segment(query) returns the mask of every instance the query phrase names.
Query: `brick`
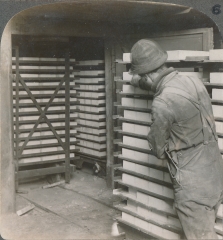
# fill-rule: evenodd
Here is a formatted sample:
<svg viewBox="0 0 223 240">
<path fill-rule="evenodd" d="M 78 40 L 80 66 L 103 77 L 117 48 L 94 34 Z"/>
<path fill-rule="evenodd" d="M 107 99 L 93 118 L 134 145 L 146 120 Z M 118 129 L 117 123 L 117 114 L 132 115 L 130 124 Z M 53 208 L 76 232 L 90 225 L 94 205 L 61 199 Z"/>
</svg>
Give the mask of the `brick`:
<svg viewBox="0 0 223 240">
<path fill-rule="evenodd" d="M 135 87 L 134 87 L 130 85 L 123 85 L 123 88 L 122 89 L 124 93 L 133 93 L 134 95 L 135 91 Z"/>
<path fill-rule="evenodd" d="M 157 236 L 163 237 L 164 236 L 163 233 L 163 228 L 160 227 L 153 224 L 150 224 L 150 231 L 154 234 L 159 235 Z"/>
<path fill-rule="evenodd" d="M 169 216 L 168 219 L 168 223 L 174 226 L 177 226 L 178 228 L 182 228 L 182 226 L 179 220 L 179 219 Z"/>
<path fill-rule="evenodd" d="M 152 117 L 151 113 L 147 113 L 139 112 L 137 113 L 138 119 L 138 120 L 142 121 L 151 122 Z"/>
<path fill-rule="evenodd" d="M 147 218 L 154 221 L 158 223 L 167 223 L 167 217 L 165 215 L 158 213 L 150 211 L 149 210 Z"/>
<path fill-rule="evenodd" d="M 136 99 L 134 99 L 134 107 L 139 108 L 147 108 L 148 106 L 148 100 Z"/>
<path fill-rule="evenodd" d="M 135 150 L 135 152 L 134 156 L 135 160 L 139 160 L 139 161 L 147 163 L 149 158 L 149 155 L 145 153 L 137 152 Z"/>
<path fill-rule="evenodd" d="M 141 88 L 135 88 L 135 94 L 143 94 L 148 95 L 149 93 L 149 91 L 140 89 Z"/>
<path fill-rule="evenodd" d="M 163 188 L 163 195 L 172 199 L 174 198 L 174 194 L 172 189 L 168 188 L 169 187 L 162 186 Z"/>
<path fill-rule="evenodd" d="M 163 191 L 162 187 L 164 187 L 162 185 L 150 182 L 150 186 L 149 191 L 150 191 L 157 194 L 162 195 L 163 195 Z"/>
<path fill-rule="evenodd" d="M 221 204 L 218 210 L 217 215 L 217 216 L 222 218 L 223 216 L 223 204 Z"/>
<path fill-rule="evenodd" d="M 128 149 L 122 148 L 122 155 L 125 157 L 130 158 L 134 158 L 134 154 L 133 156 L 134 152 L 134 151 Z"/>
<path fill-rule="evenodd" d="M 123 161 L 123 168 L 127 170 L 134 171 L 135 171 L 135 166 L 136 164 L 131 162 L 125 161 Z"/>
<path fill-rule="evenodd" d="M 150 171 L 150 172 L 149 176 L 156 179 L 161 180 L 163 181 L 164 177 L 164 172 L 162 171 L 151 168 Z"/>
<path fill-rule="evenodd" d="M 134 145 L 132 145 L 134 143 L 132 143 L 131 142 L 131 146 L 134 146 L 140 148 L 148 150 L 149 148 L 149 144 L 147 140 L 139 139 L 132 140 L 134 139 L 131 140 L 135 143 L 134 144 Z"/>
<path fill-rule="evenodd" d="M 122 219 L 127 222 L 129 222 L 129 223 L 134 225 L 135 223 L 135 217 L 131 215 L 124 212 L 122 212 Z"/>
<path fill-rule="evenodd" d="M 148 218 L 148 216 L 150 212 L 148 211 L 149 210 L 140 206 L 137 206 L 137 214 L 143 217 Z"/>
<path fill-rule="evenodd" d="M 196 57 L 200 56 L 204 56 L 208 57 L 209 56 L 209 52 L 207 51 L 197 51 L 181 50 L 173 50 L 171 51 L 167 51 L 168 57 L 167 61 L 168 60 L 175 61 L 181 60 L 185 60 L 187 56 L 192 56 Z"/>
<path fill-rule="evenodd" d="M 123 136 L 123 144 L 130 145 L 131 146 L 135 146 L 135 140 L 136 138 L 129 137 L 127 136 Z"/>
<path fill-rule="evenodd" d="M 213 50 L 209 50 L 209 55 L 210 53 L 209 57 L 209 60 L 223 60 L 223 49 L 211 49 Z"/>
<path fill-rule="evenodd" d="M 214 73 L 210 73 L 210 83 L 219 83 L 223 84 L 223 72 L 212 72 Z"/>
<path fill-rule="evenodd" d="M 131 184 L 129 185 L 135 186 L 135 177 L 131 175 L 123 173 L 122 175 L 122 179 L 124 183 Z"/>
<path fill-rule="evenodd" d="M 124 118 L 135 120 L 136 117 L 136 113 L 138 113 L 134 111 L 124 110 Z"/>
<path fill-rule="evenodd" d="M 172 183 L 171 178 L 169 173 L 164 172 L 164 181 L 167 182 Z"/>
<path fill-rule="evenodd" d="M 135 213 L 137 212 L 137 207 L 135 202 L 129 199 L 127 201 L 127 206 L 128 210 L 129 210 Z"/>
<path fill-rule="evenodd" d="M 223 89 L 212 89 L 212 99 L 219 100 L 223 100 Z"/>
<path fill-rule="evenodd" d="M 131 80 L 133 75 L 128 72 L 123 72 L 123 80 Z"/>
<path fill-rule="evenodd" d="M 223 116 L 223 106 L 212 105 L 213 113 L 214 117 L 218 117 L 222 118 Z"/>
<path fill-rule="evenodd" d="M 134 129 L 135 127 L 134 131 L 136 134 L 147 135 L 148 135 L 149 131 L 150 131 L 150 127 L 140 125 L 136 125 L 135 123 Z"/>
<path fill-rule="evenodd" d="M 149 200 L 149 196 L 147 194 L 139 192 L 137 192 L 137 201 L 145 204 L 148 204 Z"/>
<path fill-rule="evenodd" d="M 122 98 L 122 106 L 125 106 L 134 107 L 134 98 Z"/>
<path fill-rule="evenodd" d="M 148 232 L 149 230 L 150 232 L 150 224 L 148 222 L 138 218 L 135 218 L 135 225 L 140 228 L 143 229 Z"/>
<path fill-rule="evenodd" d="M 178 234 L 165 229 L 163 229 L 163 236 L 164 236 L 168 239 L 181 239 L 180 235 Z"/>
<path fill-rule="evenodd" d="M 136 199 L 137 197 L 137 190 L 133 188 L 129 187 L 128 190 L 128 192 L 131 197 L 131 198 Z"/>
<path fill-rule="evenodd" d="M 148 176 L 149 176 L 150 172 L 150 168 L 148 167 L 137 164 L 135 164 L 135 172 Z"/>
<path fill-rule="evenodd" d="M 221 150 L 223 150 L 223 138 L 218 138 L 218 145 Z"/>
<path fill-rule="evenodd" d="M 152 106 L 152 100 L 147 100 L 147 104 L 148 108 L 151 108 Z"/>
<path fill-rule="evenodd" d="M 201 78 L 203 77 L 203 72 L 179 72 L 179 75 L 187 76 L 191 76 Z"/>
<path fill-rule="evenodd" d="M 122 124 L 122 130 L 126 132 L 135 133 L 135 124 L 123 123 Z"/>
<path fill-rule="evenodd" d="M 123 61 L 126 62 L 131 62 L 131 53 L 123 53 Z"/>
<path fill-rule="evenodd" d="M 149 191 L 151 182 L 148 181 L 137 177 L 135 177 L 135 186 L 136 186 L 142 189 L 147 190 Z"/>
</svg>

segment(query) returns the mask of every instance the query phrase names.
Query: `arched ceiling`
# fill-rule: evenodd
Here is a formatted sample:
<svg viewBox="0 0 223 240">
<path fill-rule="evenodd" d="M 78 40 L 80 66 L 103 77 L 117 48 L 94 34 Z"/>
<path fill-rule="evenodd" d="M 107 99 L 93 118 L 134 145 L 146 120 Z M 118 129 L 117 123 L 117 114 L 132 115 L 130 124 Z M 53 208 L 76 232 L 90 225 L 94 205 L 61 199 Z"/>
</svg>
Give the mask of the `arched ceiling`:
<svg viewBox="0 0 223 240">
<path fill-rule="evenodd" d="M 95 21 L 106 22 L 131 23 L 146 23 L 152 18 L 167 18 L 165 17 L 181 14 L 189 11 L 188 7 L 171 4 L 157 3 L 141 1 L 113 1 L 115 0 L 107 1 L 86 1 L 75 1 L 68 3 L 60 3 L 44 5 L 39 6 L 26 10 L 22 13 L 25 18 L 31 18 L 35 17 L 47 19 L 57 18 L 70 20 L 77 21 Z"/>
</svg>

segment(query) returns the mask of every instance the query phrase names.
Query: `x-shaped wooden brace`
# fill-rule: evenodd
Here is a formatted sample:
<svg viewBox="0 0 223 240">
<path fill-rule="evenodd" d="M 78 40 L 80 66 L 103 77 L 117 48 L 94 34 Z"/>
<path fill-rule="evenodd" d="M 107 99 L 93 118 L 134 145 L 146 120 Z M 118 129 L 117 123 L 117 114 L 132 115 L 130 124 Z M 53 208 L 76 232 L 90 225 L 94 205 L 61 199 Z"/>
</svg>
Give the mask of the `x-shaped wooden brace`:
<svg viewBox="0 0 223 240">
<path fill-rule="evenodd" d="M 19 76 L 19 80 L 22 85 L 35 105 L 38 110 L 40 114 L 40 115 L 34 126 L 29 134 L 23 144 L 19 149 L 19 154 L 18 158 L 21 158 L 22 154 L 23 151 L 33 134 L 37 128 L 42 119 L 44 118 L 49 127 L 53 133 L 64 150 L 65 150 L 65 144 L 61 139 L 57 132 L 56 132 L 54 128 L 49 120 L 46 115 L 47 111 L 57 94 L 61 87 L 65 81 L 65 76 L 62 78 L 54 93 L 53 94 L 43 110 L 42 109 L 30 90 L 20 75 Z"/>
</svg>

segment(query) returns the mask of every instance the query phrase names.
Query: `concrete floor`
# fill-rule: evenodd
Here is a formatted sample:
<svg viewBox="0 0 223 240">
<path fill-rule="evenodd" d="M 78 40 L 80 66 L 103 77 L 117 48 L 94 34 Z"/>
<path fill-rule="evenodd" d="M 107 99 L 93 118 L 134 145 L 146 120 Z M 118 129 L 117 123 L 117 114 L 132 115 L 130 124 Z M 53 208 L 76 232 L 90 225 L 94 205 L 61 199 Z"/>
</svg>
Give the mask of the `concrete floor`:
<svg viewBox="0 0 223 240">
<path fill-rule="evenodd" d="M 20 184 L 19 190 L 27 191 L 27 193 L 16 194 L 16 210 L 19 210 L 25 207 L 31 203 L 35 204 L 35 208 L 29 212 L 21 216 L 17 216 L 17 214 L 13 214 L 2 219 L 1 226 L 1 236 L 5 239 L 77 239 L 114 239 L 111 235 L 111 227 L 114 221 L 114 218 L 121 214 L 120 212 L 113 208 L 113 202 L 118 201 L 117 197 L 112 195 L 112 190 L 106 187 L 106 183 L 104 179 L 93 176 L 90 169 L 84 169 L 81 171 L 76 171 L 73 175 L 70 184 L 64 184 L 53 188 L 43 189 L 42 186 L 49 184 L 45 178 L 34 182 Z"/>
</svg>

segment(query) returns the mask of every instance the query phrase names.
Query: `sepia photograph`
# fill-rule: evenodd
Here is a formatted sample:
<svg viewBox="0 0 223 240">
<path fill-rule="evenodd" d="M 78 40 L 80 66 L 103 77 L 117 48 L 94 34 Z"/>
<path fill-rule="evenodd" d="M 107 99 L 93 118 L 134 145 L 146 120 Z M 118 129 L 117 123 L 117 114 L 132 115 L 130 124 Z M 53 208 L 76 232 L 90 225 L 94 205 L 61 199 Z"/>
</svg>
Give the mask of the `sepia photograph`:
<svg viewBox="0 0 223 240">
<path fill-rule="evenodd" d="M 2 239 L 20 240 L 37 239 L 135 240 L 156 239 L 223 239 L 223 39 L 223 22 L 221 2 L 208 1 L 192 1 L 102 0 L 64 0 L 46 1 L 14 0 L 8 1 L 0 0 L 1 39 L 0 51 L 1 179 L 1 213 L 0 234 Z"/>
</svg>

